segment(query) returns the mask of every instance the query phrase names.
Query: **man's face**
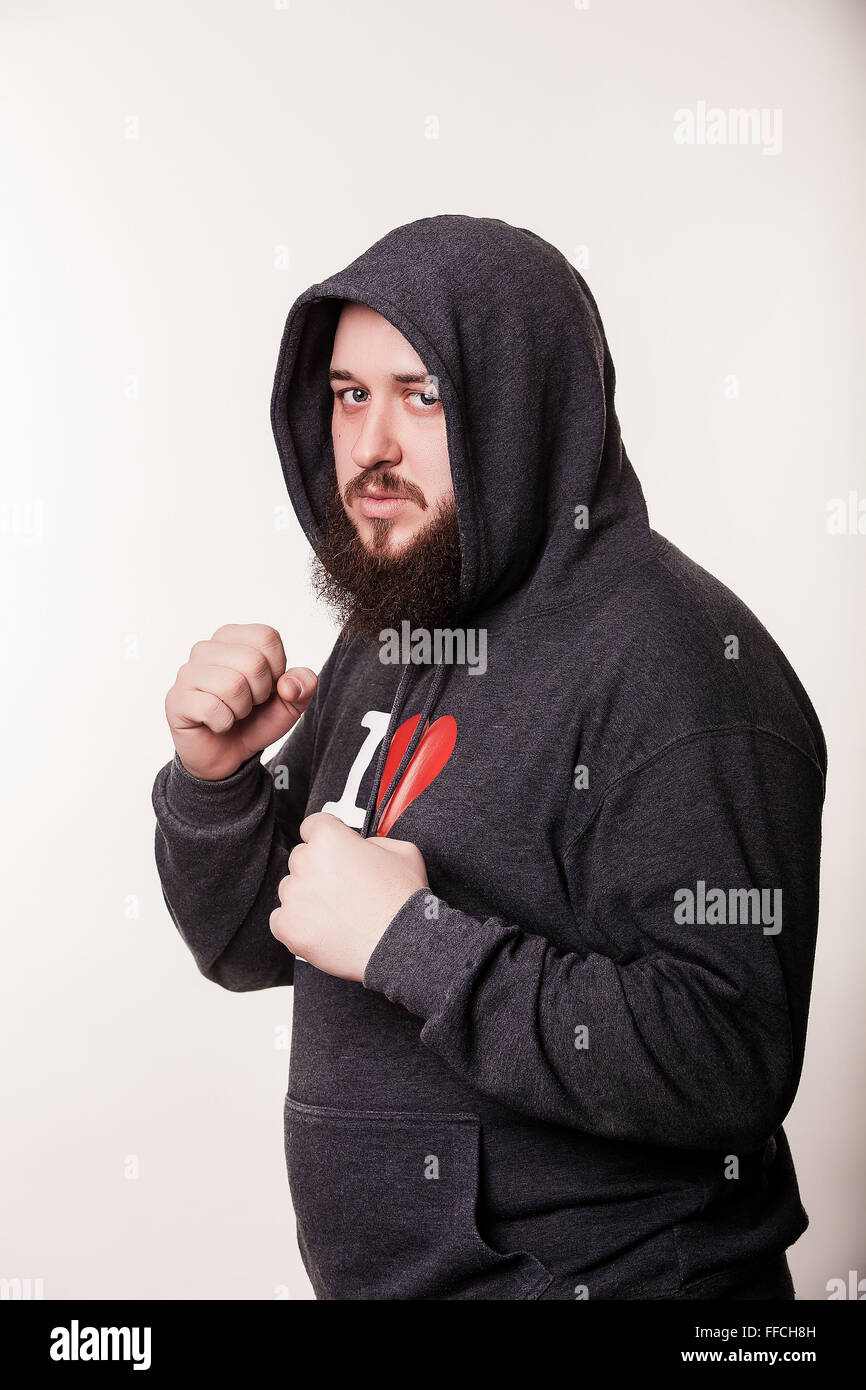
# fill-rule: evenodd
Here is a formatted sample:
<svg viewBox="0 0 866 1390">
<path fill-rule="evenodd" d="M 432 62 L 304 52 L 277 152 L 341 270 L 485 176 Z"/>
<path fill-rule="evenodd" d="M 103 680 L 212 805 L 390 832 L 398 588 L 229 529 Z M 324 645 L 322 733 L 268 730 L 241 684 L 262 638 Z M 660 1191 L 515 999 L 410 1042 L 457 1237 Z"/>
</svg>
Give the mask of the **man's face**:
<svg viewBox="0 0 866 1390">
<path fill-rule="evenodd" d="M 460 568 L 459 533 L 450 471 L 444 415 L 436 381 L 407 340 L 389 321 L 363 304 L 347 303 L 342 309 L 334 341 L 329 372 L 333 401 L 331 430 L 336 469 L 333 489 L 326 505 L 322 541 L 313 570 L 319 595 L 332 603 L 351 631 L 375 638 L 383 627 L 397 627 L 405 617 L 415 626 L 435 627 L 448 619 L 458 596 Z"/>
<path fill-rule="evenodd" d="M 366 547 L 379 553 L 393 555 L 415 538 L 430 519 L 437 504 L 453 500 L 444 415 L 436 381 L 408 342 L 390 322 L 367 306 L 350 302 L 341 311 L 330 363 L 330 382 L 333 393 L 332 436 L 337 480 L 346 510 Z"/>
</svg>

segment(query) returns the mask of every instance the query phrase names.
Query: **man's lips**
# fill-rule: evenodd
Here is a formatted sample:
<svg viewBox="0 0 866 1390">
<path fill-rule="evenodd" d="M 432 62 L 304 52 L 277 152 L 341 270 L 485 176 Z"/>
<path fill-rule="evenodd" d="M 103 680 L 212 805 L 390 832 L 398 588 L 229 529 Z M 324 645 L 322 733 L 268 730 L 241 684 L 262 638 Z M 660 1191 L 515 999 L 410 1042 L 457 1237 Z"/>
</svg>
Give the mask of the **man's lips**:
<svg viewBox="0 0 866 1390">
<path fill-rule="evenodd" d="M 401 495 L 389 494 L 378 494 L 367 492 L 359 495 L 360 509 L 363 516 L 371 518 L 387 518 L 397 515 L 407 504 L 409 499 Z"/>
</svg>

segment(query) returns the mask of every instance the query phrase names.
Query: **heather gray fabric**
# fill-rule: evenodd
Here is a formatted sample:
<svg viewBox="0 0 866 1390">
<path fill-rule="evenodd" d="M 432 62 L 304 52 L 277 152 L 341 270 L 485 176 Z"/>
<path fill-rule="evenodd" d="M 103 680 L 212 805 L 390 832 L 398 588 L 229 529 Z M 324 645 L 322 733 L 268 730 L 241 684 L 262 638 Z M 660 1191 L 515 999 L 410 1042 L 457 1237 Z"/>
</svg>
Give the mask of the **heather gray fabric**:
<svg viewBox="0 0 866 1390">
<path fill-rule="evenodd" d="M 294 983 L 294 1023 L 284 1118 L 286 1163 L 302 1256 L 319 1299 L 580 1299 L 792 1297 L 785 1251 L 808 1226 L 782 1122 L 796 1094 L 803 1060 L 815 945 L 826 746 L 813 706 L 779 647 L 742 601 L 650 526 L 640 486 L 623 447 L 614 407 L 614 372 L 597 309 L 583 278 L 544 240 L 498 220 L 442 215 L 397 228 L 339 274 L 301 294 L 289 312 L 273 390 L 272 419 L 289 496 L 313 546 L 333 465 L 326 372 L 341 299 L 366 302 L 396 325 L 440 381 L 463 552 L 461 621 L 488 631 L 487 672 L 456 664 L 383 665 L 376 646 L 338 637 L 306 714 L 267 764 L 253 757 L 223 782 L 199 782 L 174 757 L 155 777 L 156 857 L 168 910 L 202 974 L 235 992 Z M 336 979 L 293 957 L 269 932 L 269 918 L 303 816 L 326 808 L 371 835 L 387 804 L 376 805 L 390 739 L 426 709 L 428 750 L 453 719 L 457 742 L 436 776 L 403 808 L 389 834 L 420 846 L 430 879 L 393 918 L 358 983 Z M 305 660 L 284 631 L 290 665 Z"/>
</svg>

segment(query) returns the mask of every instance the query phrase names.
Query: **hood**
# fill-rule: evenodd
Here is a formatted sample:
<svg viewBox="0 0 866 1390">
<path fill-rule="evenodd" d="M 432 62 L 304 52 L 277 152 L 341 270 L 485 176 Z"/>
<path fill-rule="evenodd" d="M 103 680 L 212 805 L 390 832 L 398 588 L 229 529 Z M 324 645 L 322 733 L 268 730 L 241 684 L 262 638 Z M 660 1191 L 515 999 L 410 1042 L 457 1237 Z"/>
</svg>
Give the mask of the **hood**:
<svg viewBox="0 0 866 1390">
<path fill-rule="evenodd" d="M 404 336 L 439 383 L 461 544 L 460 623 L 494 628 L 544 609 L 574 604 L 635 563 L 653 542 L 642 490 L 624 448 L 614 407 L 615 374 L 601 319 L 587 283 L 561 252 L 532 231 L 492 218 L 447 214 L 423 218 L 392 230 L 342 270 L 300 294 L 289 311 L 281 343 L 271 402 L 271 420 L 288 494 L 312 548 L 319 547 L 325 499 L 335 468 L 331 436 L 332 393 L 326 376 L 342 301 L 358 300 L 388 319 Z M 401 776 L 424 730 L 421 718 L 401 762 Z M 399 712 L 392 711 L 391 727 L 382 745 L 378 782 Z M 403 703 L 411 680 L 407 669 L 397 695 Z M 438 671 L 431 692 L 434 702 L 445 676 Z"/>
</svg>

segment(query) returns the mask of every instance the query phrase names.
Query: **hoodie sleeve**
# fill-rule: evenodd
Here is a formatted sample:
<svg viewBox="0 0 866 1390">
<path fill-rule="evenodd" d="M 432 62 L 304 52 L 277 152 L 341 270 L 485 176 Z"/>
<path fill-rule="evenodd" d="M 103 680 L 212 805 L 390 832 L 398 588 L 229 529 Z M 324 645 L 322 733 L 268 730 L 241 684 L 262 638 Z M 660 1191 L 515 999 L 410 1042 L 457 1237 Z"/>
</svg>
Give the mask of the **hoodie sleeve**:
<svg viewBox="0 0 866 1390">
<path fill-rule="evenodd" d="M 574 910 L 552 933 L 571 949 L 494 916 L 479 921 L 420 889 L 398 910 L 368 961 L 363 982 L 424 1020 L 419 1037 L 468 1082 L 523 1114 L 617 1140 L 696 1148 L 757 1149 L 778 1128 L 793 1101 L 802 1065 L 817 923 L 823 775 L 817 764 L 780 738 L 743 729 L 686 738 L 615 782 L 568 845 L 562 867 Z M 724 890 L 725 918 L 719 906 L 709 907 L 710 889 Z M 728 890 L 766 889 L 759 901 Z"/>
<path fill-rule="evenodd" d="M 151 799 L 156 816 L 155 855 L 164 899 L 170 915 L 203 976 L 228 990 L 239 992 L 293 984 L 294 955 L 270 931 L 270 912 L 279 905 L 278 884 L 288 871 L 288 852 L 299 840 L 299 826 L 305 815 L 319 712 L 336 658 L 338 642 L 321 671 L 314 697 L 276 754 L 265 764 L 258 753 L 247 760 L 228 779 L 208 780 L 194 777 L 176 755 L 157 773 Z"/>
</svg>

